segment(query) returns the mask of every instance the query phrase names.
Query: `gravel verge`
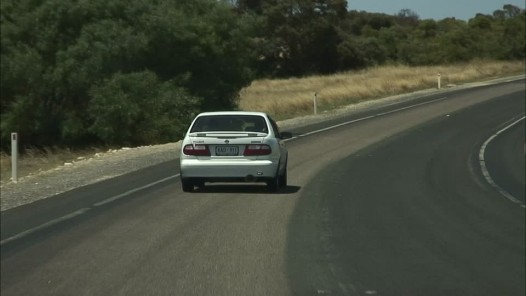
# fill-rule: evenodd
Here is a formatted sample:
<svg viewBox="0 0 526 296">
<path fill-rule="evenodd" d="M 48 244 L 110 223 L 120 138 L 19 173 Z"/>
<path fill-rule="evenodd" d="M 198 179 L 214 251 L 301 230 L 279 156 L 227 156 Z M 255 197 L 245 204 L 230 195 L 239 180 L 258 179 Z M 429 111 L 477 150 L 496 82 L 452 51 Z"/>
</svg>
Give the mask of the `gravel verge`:
<svg viewBox="0 0 526 296">
<path fill-rule="evenodd" d="M 164 162 L 177 159 L 180 152 L 180 141 L 178 142 L 152 146 L 145 146 L 133 148 L 123 148 L 93 155 L 93 157 L 65 164 L 54 169 L 30 175 L 19 179 L 17 183 L 8 182 L 0 186 L 1 198 L 1 211 L 3 211 L 62 193 L 80 187 L 118 176 Z M 290 129 L 349 115 L 378 107 L 419 98 L 424 95 L 443 93 L 453 90 L 491 84 L 524 78 L 524 75 L 497 79 L 480 83 L 470 83 L 458 86 L 450 86 L 441 90 L 431 89 L 369 101 L 363 102 L 320 114 L 291 119 L 277 122 L 282 130 Z"/>
<path fill-rule="evenodd" d="M 116 150 L 110 150 L 104 153 L 96 153 L 92 157 L 68 163 L 50 170 L 37 173 L 19 179 L 17 183 L 11 182 L 5 184 L 1 186 L 1 211 L 29 203 L 80 187 L 122 175 L 143 168 L 171 160 L 177 159 L 180 149 L 180 142 L 151 146 L 144 146 L 133 148 L 123 148 Z"/>
</svg>

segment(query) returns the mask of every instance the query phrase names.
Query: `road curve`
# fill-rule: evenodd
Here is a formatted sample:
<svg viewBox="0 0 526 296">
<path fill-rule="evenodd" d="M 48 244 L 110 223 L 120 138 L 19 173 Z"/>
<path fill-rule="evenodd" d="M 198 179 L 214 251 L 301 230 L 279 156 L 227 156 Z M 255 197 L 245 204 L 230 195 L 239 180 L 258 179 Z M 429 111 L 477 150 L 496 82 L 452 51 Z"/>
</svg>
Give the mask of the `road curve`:
<svg viewBox="0 0 526 296">
<path fill-rule="evenodd" d="M 460 169 L 444 176 L 451 151 L 459 164 L 467 162 L 451 137 L 459 141 L 460 151 L 465 152 L 463 137 L 443 136 L 429 139 L 426 131 L 438 122 L 452 123 L 463 110 L 475 110 L 485 104 L 510 105 L 508 97 L 524 96 L 524 80 L 427 97 L 416 104 L 393 105 L 388 108 L 295 130 L 297 137 L 289 143 L 289 187 L 277 194 L 267 194 L 261 186 L 211 186 L 195 193 L 181 193 L 179 181 L 171 177 L 177 172 L 176 162 L 170 162 L 14 209 L 2 214 L 1 279 L 1 295 L 325 295 L 389 295 L 399 291 L 410 291 L 427 295 L 429 291 L 483 291 L 476 288 L 479 279 L 490 279 L 494 274 L 487 264 L 505 262 L 495 268 L 505 274 L 481 285 L 485 287 L 501 286 L 506 277 L 513 288 L 522 272 L 509 262 L 511 257 L 525 260 L 514 254 L 525 247 L 511 238 L 524 229 L 524 212 L 499 198 L 493 189 L 478 179 L 475 164 L 467 177 Z M 391 150 L 385 158 L 368 156 L 367 151 L 379 151 L 406 136 L 418 138 L 437 152 L 429 163 L 428 150 L 402 148 Z M 484 196 L 480 201 L 466 191 L 458 206 L 453 196 L 462 190 L 482 190 Z M 485 238 L 494 243 L 481 245 L 481 249 L 448 240 L 462 238 L 462 234 L 477 243 L 486 243 Z M 345 171 L 348 162 L 358 162 L 360 170 Z M 491 250 L 495 260 L 478 261 Z M 415 254 L 417 259 L 404 265 L 407 254 Z M 447 271 L 452 277 L 426 278 Z M 492 118 L 485 126 L 490 129 L 495 125 Z M 435 243 L 443 243 L 442 254 L 437 249 Z M 425 179 L 414 177 L 423 170 Z M 468 280 L 465 285 L 458 285 L 456 280 Z M 460 133 L 463 129 L 455 125 L 452 129 Z M 386 182 L 404 177 L 403 182 Z M 522 226 L 514 224 L 522 218 Z M 515 113 L 522 109 L 513 106 Z M 503 223 L 510 227 L 501 230 Z M 474 273 L 469 277 L 466 270 Z"/>
<path fill-rule="evenodd" d="M 526 153 L 525 128 L 525 117 L 523 116 L 518 119 L 506 124 L 505 126 L 489 138 L 481 148 L 479 155 L 479 159 L 483 159 L 483 171 L 487 173 L 485 176 L 491 184 L 507 198 L 513 202 L 520 204 L 525 207 L 526 186 L 523 184 L 526 179 L 525 172 L 525 157 Z"/>
<path fill-rule="evenodd" d="M 290 268 L 299 272 L 294 273 L 298 294 L 308 293 L 308 284 L 314 283 L 332 295 L 525 295 L 525 212 L 523 208 L 507 199 L 486 182 L 480 170 L 478 154 L 480 145 L 504 123 L 525 113 L 524 91 L 442 116 L 370 146 L 324 169 L 305 187 L 303 196 L 297 207 L 289 232 L 289 244 L 292 264 Z M 515 164 L 510 164 L 513 172 L 507 173 L 503 166 L 508 162 L 524 160 L 524 154 L 514 153 L 505 157 L 503 163 L 498 162 L 495 154 L 488 157 L 492 164 L 499 164 L 500 168 L 492 172 L 500 182 L 510 175 L 520 174 Z M 524 128 L 520 134 L 514 130 L 498 141 L 514 144 L 501 146 L 495 143 L 495 150 L 516 151 L 516 142 L 524 144 Z M 319 262 L 325 262 L 327 279 L 318 279 L 315 270 Z M 314 250 L 302 249 L 304 245 L 315 246 Z M 525 186 L 524 178 L 517 183 Z"/>
</svg>

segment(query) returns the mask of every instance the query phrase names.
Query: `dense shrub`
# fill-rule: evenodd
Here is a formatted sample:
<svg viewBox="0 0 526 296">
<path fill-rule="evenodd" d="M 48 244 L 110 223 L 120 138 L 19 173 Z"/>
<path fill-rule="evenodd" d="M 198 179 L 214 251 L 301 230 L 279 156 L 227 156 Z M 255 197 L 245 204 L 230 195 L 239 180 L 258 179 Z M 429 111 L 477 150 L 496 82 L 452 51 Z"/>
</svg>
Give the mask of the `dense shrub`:
<svg viewBox="0 0 526 296">
<path fill-rule="evenodd" d="M 149 144 L 175 140 L 194 113 L 206 110 L 228 110 L 237 108 L 239 91 L 256 77 L 284 77 L 331 73 L 390 63 L 417 65 L 448 64 L 480 58 L 507 60 L 526 58 L 526 11 L 512 5 L 505 5 L 491 15 L 478 14 L 468 21 L 447 18 L 442 20 L 421 20 L 411 9 L 404 9 L 395 15 L 353 11 L 352 1 L 338 0 L 178 0 L 156 1 L 130 0 L 44 0 L 2 0 L 0 14 L 1 37 L 0 52 L 0 92 L 2 149 L 8 149 L 10 132 L 20 132 L 24 145 L 39 146 L 81 146 L 97 144 Z"/>
<path fill-rule="evenodd" d="M 37 146 L 111 144 L 150 144 L 176 140 L 189 118 L 199 110 L 232 109 L 236 107 L 239 90 L 250 82 L 252 78 L 249 64 L 251 59 L 250 18 L 237 17 L 229 4 L 212 0 L 170 1 L 114 0 L 71 1 L 53 0 L 40 1 L 22 0 L 6 0 L 1 2 L 1 126 L 2 148 L 6 150 L 10 132 L 20 132 L 24 145 Z"/>
<path fill-rule="evenodd" d="M 135 145 L 143 143 L 167 142 L 175 141 L 180 137 L 183 130 L 198 110 L 199 104 L 199 99 L 191 96 L 182 88 L 172 81 L 159 81 L 155 73 L 149 71 L 124 74 L 117 73 L 92 89 L 91 94 L 92 98 L 88 110 L 93 123 L 88 129 L 106 143 Z"/>
</svg>

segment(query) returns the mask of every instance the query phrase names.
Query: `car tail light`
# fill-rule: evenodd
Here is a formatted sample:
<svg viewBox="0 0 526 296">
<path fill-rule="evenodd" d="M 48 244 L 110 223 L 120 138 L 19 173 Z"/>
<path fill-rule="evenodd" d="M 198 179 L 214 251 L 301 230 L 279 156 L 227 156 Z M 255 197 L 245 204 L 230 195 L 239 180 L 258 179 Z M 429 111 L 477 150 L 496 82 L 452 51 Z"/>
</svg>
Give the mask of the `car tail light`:
<svg viewBox="0 0 526 296">
<path fill-rule="evenodd" d="M 185 146 L 184 145 L 183 152 L 185 155 L 202 156 L 209 156 L 211 155 L 209 149 L 207 145 L 197 144 L 195 145 L 189 144 Z"/>
<path fill-rule="evenodd" d="M 245 156 L 266 155 L 271 154 L 272 150 L 270 146 L 265 144 L 252 144 L 250 145 L 246 145 L 244 152 L 244 156 Z"/>
</svg>

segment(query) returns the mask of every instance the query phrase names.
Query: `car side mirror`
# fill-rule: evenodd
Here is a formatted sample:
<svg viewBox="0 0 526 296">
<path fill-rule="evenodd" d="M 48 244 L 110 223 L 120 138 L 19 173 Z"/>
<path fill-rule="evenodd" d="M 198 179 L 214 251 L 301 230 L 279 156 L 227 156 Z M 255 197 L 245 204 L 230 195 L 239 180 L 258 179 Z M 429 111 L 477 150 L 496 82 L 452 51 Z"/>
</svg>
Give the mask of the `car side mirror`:
<svg viewBox="0 0 526 296">
<path fill-rule="evenodd" d="M 281 137 L 279 138 L 284 139 L 288 139 L 292 138 L 292 133 L 290 132 L 281 132 L 280 135 Z"/>
</svg>

